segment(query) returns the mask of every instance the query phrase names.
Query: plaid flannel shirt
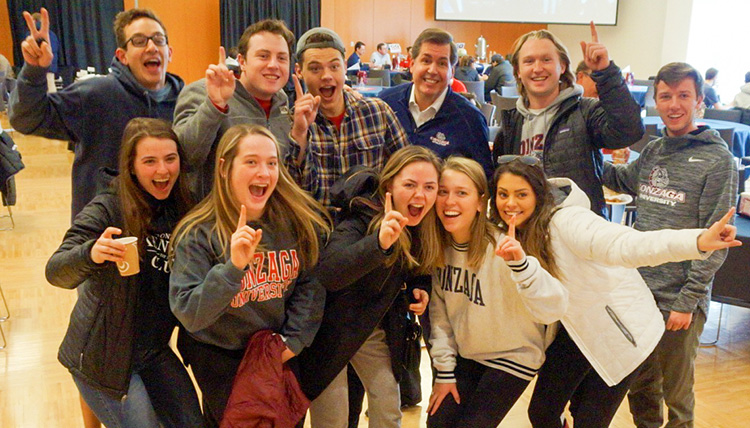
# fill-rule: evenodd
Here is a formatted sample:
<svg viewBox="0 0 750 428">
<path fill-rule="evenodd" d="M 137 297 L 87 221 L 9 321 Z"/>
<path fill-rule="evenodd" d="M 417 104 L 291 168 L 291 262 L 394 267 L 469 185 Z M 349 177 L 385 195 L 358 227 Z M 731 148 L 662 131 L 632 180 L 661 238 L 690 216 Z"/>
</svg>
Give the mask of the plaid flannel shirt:
<svg viewBox="0 0 750 428">
<path fill-rule="evenodd" d="M 396 116 L 389 106 L 379 98 L 368 98 L 358 99 L 344 90 L 345 104 L 345 113 L 340 133 L 333 124 L 319 112 L 314 123 L 309 128 L 307 149 L 303 163 L 297 166 L 295 161 L 298 157 L 301 149 L 293 139 L 286 161 L 289 171 L 300 186 L 331 211 L 330 189 L 338 178 L 355 165 L 363 165 L 380 171 L 392 153 L 409 144 L 407 136 Z"/>
</svg>

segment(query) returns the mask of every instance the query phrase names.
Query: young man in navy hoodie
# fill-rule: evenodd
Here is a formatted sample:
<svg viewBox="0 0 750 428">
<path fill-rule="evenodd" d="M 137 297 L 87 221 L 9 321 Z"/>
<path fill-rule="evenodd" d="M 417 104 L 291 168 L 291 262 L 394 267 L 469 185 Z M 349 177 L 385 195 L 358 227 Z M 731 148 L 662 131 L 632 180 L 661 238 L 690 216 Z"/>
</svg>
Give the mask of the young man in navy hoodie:
<svg viewBox="0 0 750 428">
<path fill-rule="evenodd" d="M 736 164 L 726 144 L 716 131 L 695 123 L 695 113 L 703 101 L 703 82 L 699 72 L 686 63 L 670 63 L 660 69 L 654 82 L 656 107 L 665 126 L 663 137 L 648 144 L 635 162 L 625 165 L 605 165 L 603 183 L 614 190 L 637 196 L 637 218 L 635 229 L 642 230 L 697 228 L 709 227 L 736 204 L 738 175 Z M 724 262 L 727 250 L 715 251 L 708 259 L 665 264 L 660 266 L 639 268 L 640 273 L 651 290 L 664 316 L 666 331 L 653 353 L 642 365 L 640 373 L 631 386 L 628 397 L 635 424 L 640 428 L 661 428 L 663 421 L 662 400 L 668 407 L 668 427 L 693 427 L 695 398 L 694 393 L 694 363 L 701 333 L 706 320 L 714 275 Z"/>
<path fill-rule="evenodd" d="M 71 141 L 75 143 L 75 157 L 72 174 L 72 219 L 96 195 L 98 170 L 102 167 L 116 169 L 122 133 L 129 120 L 138 117 L 151 117 L 171 121 L 178 95 L 184 84 L 181 78 L 166 72 L 172 55 L 164 25 L 152 11 L 147 9 L 133 9 L 119 13 L 115 18 L 114 29 L 118 46 L 110 66 L 111 71 L 106 77 L 81 80 L 56 93 L 47 93 L 46 72 L 55 59 L 50 45 L 49 16 L 46 9 L 41 9 L 41 28 L 37 29 L 30 14 L 23 12 L 30 34 L 21 44 L 24 63 L 10 100 L 10 123 L 18 131 L 48 138 Z"/>
</svg>

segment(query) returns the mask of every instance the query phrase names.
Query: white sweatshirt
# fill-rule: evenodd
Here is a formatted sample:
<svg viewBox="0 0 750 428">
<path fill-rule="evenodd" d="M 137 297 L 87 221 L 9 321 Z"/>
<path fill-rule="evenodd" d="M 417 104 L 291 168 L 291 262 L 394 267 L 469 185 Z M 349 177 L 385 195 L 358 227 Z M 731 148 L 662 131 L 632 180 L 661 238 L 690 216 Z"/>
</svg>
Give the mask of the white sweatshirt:
<svg viewBox="0 0 750 428">
<path fill-rule="evenodd" d="M 553 338 L 556 330 L 547 325 L 560 319 L 567 310 L 568 298 L 567 290 L 543 269 L 536 258 L 529 256 L 521 262 L 512 262 L 508 264 L 494 253 L 493 245 L 488 245 L 484 259 L 478 269 L 468 267 L 468 246 L 456 244 L 445 249 L 445 267 L 437 269 L 432 278 L 432 291 L 429 310 L 433 364 L 438 372 L 436 383 L 455 383 L 456 355 L 476 361 L 481 364 L 504 371 L 523 379 L 531 380 L 544 362 L 545 350 Z M 504 236 L 498 235 L 498 242 Z"/>
</svg>

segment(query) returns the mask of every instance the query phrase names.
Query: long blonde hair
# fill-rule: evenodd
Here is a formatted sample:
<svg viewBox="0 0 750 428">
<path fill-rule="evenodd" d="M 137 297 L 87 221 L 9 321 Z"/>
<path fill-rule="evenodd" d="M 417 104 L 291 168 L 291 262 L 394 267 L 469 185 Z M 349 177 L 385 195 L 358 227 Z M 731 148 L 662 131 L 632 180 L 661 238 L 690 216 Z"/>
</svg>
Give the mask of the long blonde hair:
<svg viewBox="0 0 750 428">
<path fill-rule="evenodd" d="M 486 217 L 486 208 L 489 196 L 489 192 L 487 180 L 484 170 L 480 164 L 472 159 L 456 156 L 451 156 L 444 162 L 443 171 L 451 170 L 466 175 L 474 185 L 479 197 L 479 203 L 483 210 L 475 212 L 475 217 L 472 221 L 468 257 L 469 267 L 478 268 L 483 261 L 488 245 L 496 246 L 497 242 L 495 235 L 499 228 Z M 452 241 L 450 233 L 440 226 L 441 247 L 446 248 L 450 246 Z M 441 256 L 438 266 L 444 267 L 444 260 Z"/>
<path fill-rule="evenodd" d="M 231 177 L 233 162 L 238 152 L 239 143 L 247 136 L 256 135 L 267 137 L 275 143 L 277 155 L 281 158 L 278 141 L 268 129 L 258 125 L 241 124 L 233 126 L 225 132 L 218 145 L 212 190 L 205 199 L 182 219 L 175 229 L 170 245 L 171 253 L 181 240 L 200 223 L 214 222 L 210 232 L 216 234 L 222 250 L 220 257 L 224 257 L 239 218 L 239 205 L 231 189 Z M 319 241 L 319 233 L 329 233 L 331 229 L 331 218 L 321 204 L 316 201 L 295 183 L 285 167 L 280 166 L 277 185 L 268 200 L 262 217 L 265 223 L 291 229 L 296 236 L 303 265 L 308 268 L 316 263 L 320 254 Z M 262 242 L 257 251 L 263 251 Z"/>
<path fill-rule="evenodd" d="M 441 256 L 442 250 L 439 246 L 439 232 L 437 227 L 435 210 L 433 205 L 422 220 L 417 228 L 419 244 L 416 255 L 412 253 L 412 239 L 410 231 L 406 229 L 402 232 L 393 247 L 394 250 L 385 263 L 389 266 L 398 262 L 406 268 L 412 269 L 421 274 L 431 273 L 432 268 Z M 416 162 L 426 162 L 432 165 L 439 176 L 441 169 L 441 161 L 434 152 L 421 146 L 412 145 L 400 149 L 392 154 L 380 174 L 379 178 L 378 197 L 383 207 L 385 199 L 385 195 L 397 175 L 407 166 Z M 377 233 L 384 217 L 383 209 L 372 219 L 368 227 L 368 233 Z"/>
</svg>

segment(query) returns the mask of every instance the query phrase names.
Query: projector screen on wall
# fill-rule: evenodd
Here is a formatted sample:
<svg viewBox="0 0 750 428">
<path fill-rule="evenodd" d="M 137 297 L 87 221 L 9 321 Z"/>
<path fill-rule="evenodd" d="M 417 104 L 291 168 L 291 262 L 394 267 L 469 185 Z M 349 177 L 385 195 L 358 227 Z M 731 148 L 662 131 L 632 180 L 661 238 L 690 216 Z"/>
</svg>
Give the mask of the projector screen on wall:
<svg viewBox="0 0 750 428">
<path fill-rule="evenodd" d="M 464 21 L 505 22 L 559 24 L 587 24 L 592 20 L 598 25 L 616 25 L 618 0 L 435 0 L 435 20 Z"/>
</svg>

